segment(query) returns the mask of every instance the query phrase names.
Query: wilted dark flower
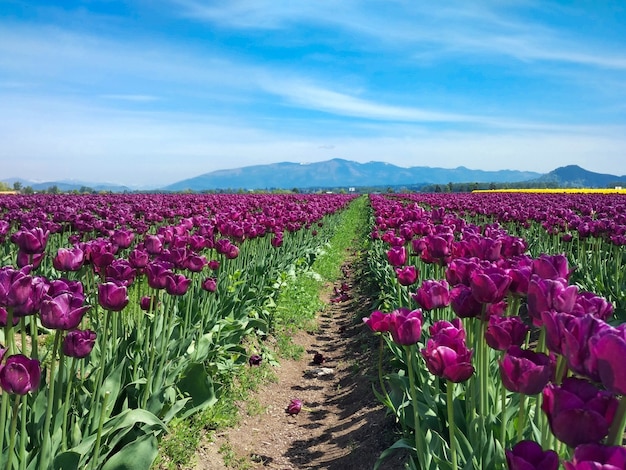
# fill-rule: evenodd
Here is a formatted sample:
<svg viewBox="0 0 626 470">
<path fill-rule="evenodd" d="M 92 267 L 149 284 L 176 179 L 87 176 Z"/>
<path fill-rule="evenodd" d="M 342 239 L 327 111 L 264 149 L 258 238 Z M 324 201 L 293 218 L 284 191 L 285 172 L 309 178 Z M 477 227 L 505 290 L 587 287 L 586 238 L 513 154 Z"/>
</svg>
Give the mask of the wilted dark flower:
<svg viewBox="0 0 626 470">
<path fill-rule="evenodd" d="M 298 415 L 302 408 L 302 401 L 298 399 L 291 399 L 290 403 L 289 404 L 286 409 L 286 412 L 291 415 Z"/>
<path fill-rule="evenodd" d="M 250 366 L 258 366 L 261 364 L 262 360 L 262 356 L 257 354 L 254 354 L 250 356 L 248 361 Z"/>
<path fill-rule="evenodd" d="M 326 360 L 325 356 L 321 353 L 318 352 L 314 354 L 313 359 L 313 363 L 317 365 L 319 365 L 323 364 Z"/>
</svg>

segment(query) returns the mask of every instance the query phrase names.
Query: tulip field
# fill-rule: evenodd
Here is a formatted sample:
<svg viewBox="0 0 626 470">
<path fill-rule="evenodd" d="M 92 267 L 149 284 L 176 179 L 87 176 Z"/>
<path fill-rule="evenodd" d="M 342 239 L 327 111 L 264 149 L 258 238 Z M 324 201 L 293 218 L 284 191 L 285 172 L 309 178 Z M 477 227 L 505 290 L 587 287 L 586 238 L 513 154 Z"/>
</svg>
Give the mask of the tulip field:
<svg viewBox="0 0 626 470">
<path fill-rule="evenodd" d="M 373 213 L 370 268 L 380 289 L 379 309 L 363 320 L 381 338 L 381 361 L 377 396 L 396 418 L 404 434 L 386 453 L 403 448 L 411 453 L 410 469 L 528 469 L 626 469 L 626 449 L 623 444 L 626 421 L 626 308 L 623 248 L 626 243 L 626 197 L 617 195 L 487 193 L 483 194 L 419 194 L 370 197 Z M 378 464 L 384 468 L 384 454 Z"/>
<path fill-rule="evenodd" d="M 171 420 L 189 417 L 214 405 L 221 397 L 221 379 L 262 358 L 248 346 L 272 334 L 275 323 L 271 308 L 288 271 L 311 263 L 341 226 L 342 213 L 359 196 L 336 194 L 126 194 L 108 195 L 9 195 L 0 197 L 0 390 L 0 467 L 8 469 L 150 469 Z M 371 239 L 366 241 L 368 274 L 376 288 L 376 309 L 362 321 L 380 340 L 378 375 L 372 391 L 395 419 L 400 434 L 397 442 L 380 456 L 378 468 L 385 469 L 385 457 L 402 448 L 412 469 L 626 469 L 626 448 L 622 445 L 626 418 L 626 283 L 623 248 L 626 243 L 626 194 L 436 194 L 360 195 L 370 206 Z M 286 411 L 292 415 L 297 404 L 291 402 Z"/>
</svg>

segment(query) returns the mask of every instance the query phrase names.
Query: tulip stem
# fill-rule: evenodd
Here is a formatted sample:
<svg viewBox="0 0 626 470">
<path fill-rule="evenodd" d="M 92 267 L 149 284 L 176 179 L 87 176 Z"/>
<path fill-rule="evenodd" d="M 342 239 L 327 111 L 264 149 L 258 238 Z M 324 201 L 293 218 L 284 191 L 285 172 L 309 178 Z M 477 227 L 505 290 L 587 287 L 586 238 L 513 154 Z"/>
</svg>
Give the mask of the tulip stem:
<svg viewBox="0 0 626 470">
<path fill-rule="evenodd" d="M 110 392 L 106 391 L 104 395 L 102 406 L 100 413 L 98 424 L 97 435 L 94 449 L 93 458 L 91 462 L 91 469 L 96 468 L 97 463 L 99 459 L 100 448 L 101 444 L 102 430 L 106 413 L 107 404 L 110 396 Z"/>
<path fill-rule="evenodd" d="M 620 402 L 611 426 L 607 440 L 607 445 L 614 446 L 621 446 L 622 444 L 624 431 L 626 427 L 626 395 L 620 398 Z"/>
<path fill-rule="evenodd" d="M 56 330 L 51 358 L 49 381 L 46 412 L 43 430 L 43 437 L 40 454 L 39 469 L 43 470 L 48 467 L 49 462 L 45 461 L 49 458 L 49 448 L 51 431 L 50 427 L 53 410 L 55 390 L 55 372 L 59 347 L 62 335 L 62 330 Z"/>
<path fill-rule="evenodd" d="M 452 470 L 457 470 L 456 438 L 455 436 L 456 428 L 454 418 L 454 406 L 453 400 L 454 382 L 447 380 L 446 387 L 448 420 L 449 436 L 451 455 L 451 466 Z"/>
<path fill-rule="evenodd" d="M 384 343 L 384 339 L 381 332 L 380 335 L 379 349 L 378 366 L 378 373 L 380 386 L 383 393 L 387 402 L 387 405 L 393 408 L 393 404 L 389 396 L 384 383 L 383 372 L 383 361 Z M 394 413 L 395 416 L 395 409 L 393 409 Z"/>
<path fill-rule="evenodd" d="M 507 390 L 504 386 L 500 380 L 501 396 L 501 408 L 500 410 L 501 416 L 500 443 L 503 449 L 506 449 L 506 438 L 507 432 L 506 425 L 507 427 L 506 406 Z"/>
<path fill-rule="evenodd" d="M 517 432 L 517 442 L 521 442 L 524 429 L 525 415 L 526 400 L 527 396 L 524 394 L 520 394 L 519 411 L 518 415 Z"/>
<path fill-rule="evenodd" d="M 26 443 L 28 439 L 26 428 L 27 420 L 28 422 L 27 415 L 28 411 L 27 402 L 27 394 L 22 396 L 21 412 L 20 435 L 20 446 L 19 451 L 18 466 L 20 470 L 24 470 L 26 467 Z"/>
<path fill-rule="evenodd" d="M 68 418 L 71 393 L 76 372 L 76 358 L 72 357 L 70 367 L 70 372 L 67 379 L 67 386 L 65 395 L 65 399 L 63 403 L 63 413 L 62 436 L 62 451 L 67 450 L 67 422 Z"/>
<path fill-rule="evenodd" d="M 423 440 L 424 437 L 421 430 L 420 419 L 418 407 L 417 392 L 415 381 L 413 366 L 413 351 L 411 346 L 405 346 L 405 350 L 407 355 L 407 364 L 411 399 L 414 416 L 414 427 L 416 451 L 420 469 L 426 470 L 426 466 L 424 460 L 427 454 Z"/>
<path fill-rule="evenodd" d="M 17 394 L 14 396 L 14 400 L 12 412 L 12 416 L 9 435 L 10 437 L 9 445 L 7 453 L 8 458 L 6 466 L 6 470 L 12 470 L 13 466 L 13 459 L 17 430 L 17 417 L 19 410 L 19 405 L 22 399 L 22 396 Z"/>
</svg>

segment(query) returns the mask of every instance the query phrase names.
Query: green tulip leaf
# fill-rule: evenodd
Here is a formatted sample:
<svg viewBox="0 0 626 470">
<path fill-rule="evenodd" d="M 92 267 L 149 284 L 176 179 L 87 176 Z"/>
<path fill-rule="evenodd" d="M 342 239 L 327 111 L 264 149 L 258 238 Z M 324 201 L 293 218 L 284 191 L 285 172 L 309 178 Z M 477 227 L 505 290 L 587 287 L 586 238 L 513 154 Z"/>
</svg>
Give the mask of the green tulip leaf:
<svg viewBox="0 0 626 470">
<path fill-rule="evenodd" d="M 149 470 L 158 453 L 158 442 L 156 438 L 153 434 L 148 434 L 139 437 L 127 445 L 124 446 L 120 451 L 115 454 L 103 465 L 102 470 Z"/>
<path fill-rule="evenodd" d="M 54 460 L 53 465 L 53 470 L 74 470 L 79 468 L 79 463 L 81 458 L 81 454 L 73 451 L 67 451 L 57 455 Z"/>
</svg>

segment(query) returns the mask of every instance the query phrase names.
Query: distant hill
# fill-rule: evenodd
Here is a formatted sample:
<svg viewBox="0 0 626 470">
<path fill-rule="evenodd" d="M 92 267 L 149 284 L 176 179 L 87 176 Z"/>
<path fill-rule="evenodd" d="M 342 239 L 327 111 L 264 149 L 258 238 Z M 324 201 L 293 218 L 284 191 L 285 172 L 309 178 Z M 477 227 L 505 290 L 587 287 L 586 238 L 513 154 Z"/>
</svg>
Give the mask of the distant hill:
<svg viewBox="0 0 626 470">
<path fill-rule="evenodd" d="M 542 175 L 538 173 L 507 170 L 493 171 L 473 170 L 463 167 L 451 169 L 424 167 L 415 167 L 405 168 L 382 162 L 359 163 L 342 159 L 333 159 L 327 161 L 305 164 L 286 162 L 264 165 L 258 165 L 226 170 L 219 170 L 181 181 L 168 186 L 162 189 L 169 191 L 225 189 L 264 189 L 279 188 L 286 189 L 299 188 L 358 187 L 441 184 L 464 182 L 517 182 L 535 179 Z"/>
<path fill-rule="evenodd" d="M 129 192 L 134 190 L 126 186 L 109 183 L 101 183 L 69 180 L 53 181 L 39 182 L 41 181 L 32 181 L 21 178 L 15 177 L 3 179 L 2 182 L 13 188 L 14 182 L 19 182 L 23 188 L 28 186 L 37 191 L 46 191 L 51 187 L 56 186 L 59 192 L 79 191 L 82 190 L 86 192 L 96 191 L 97 192 L 103 191 L 108 192 Z"/>
<path fill-rule="evenodd" d="M 620 176 L 590 172 L 576 165 L 561 167 L 546 174 L 523 171 L 505 170 L 493 171 L 473 170 L 462 166 L 451 169 L 435 167 L 418 166 L 406 168 L 383 162 L 360 163 L 343 159 L 333 159 L 326 161 L 307 164 L 286 162 L 215 171 L 177 182 L 162 188 L 141 188 L 146 191 L 185 191 L 224 190 L 305 189 L 344 188 L 352 187 L 373 189 L 406 187 L 412 190 L 419 190 L 436 185 L 486 183 L 524 185 L 555 187 L 578 187 L 601 188 L 619 186 L 626 187 L 626 176 Z M 76 181 L 72 180 L 37 182 L 19 178 L 6 178 L 1 181 L 12 188 L 15 181 L 36 191 L 44 191 L 55 185 L 59 192 L 82 191 L 132 192 L 139 189 L 110 183 Z"/>
<path fill-rule="evenodd" d="M 555 184 L 560 187 L 583 188 L 603 188 L 617 186 L 626 186 L 626 175 L 619 176 L 607 174 L 594 173 L 584 169 L 576 165 L 570 165 L 568 166 L 560 167 L 546 174 L 539 177 L 535 181 Z"/>
</svg>

